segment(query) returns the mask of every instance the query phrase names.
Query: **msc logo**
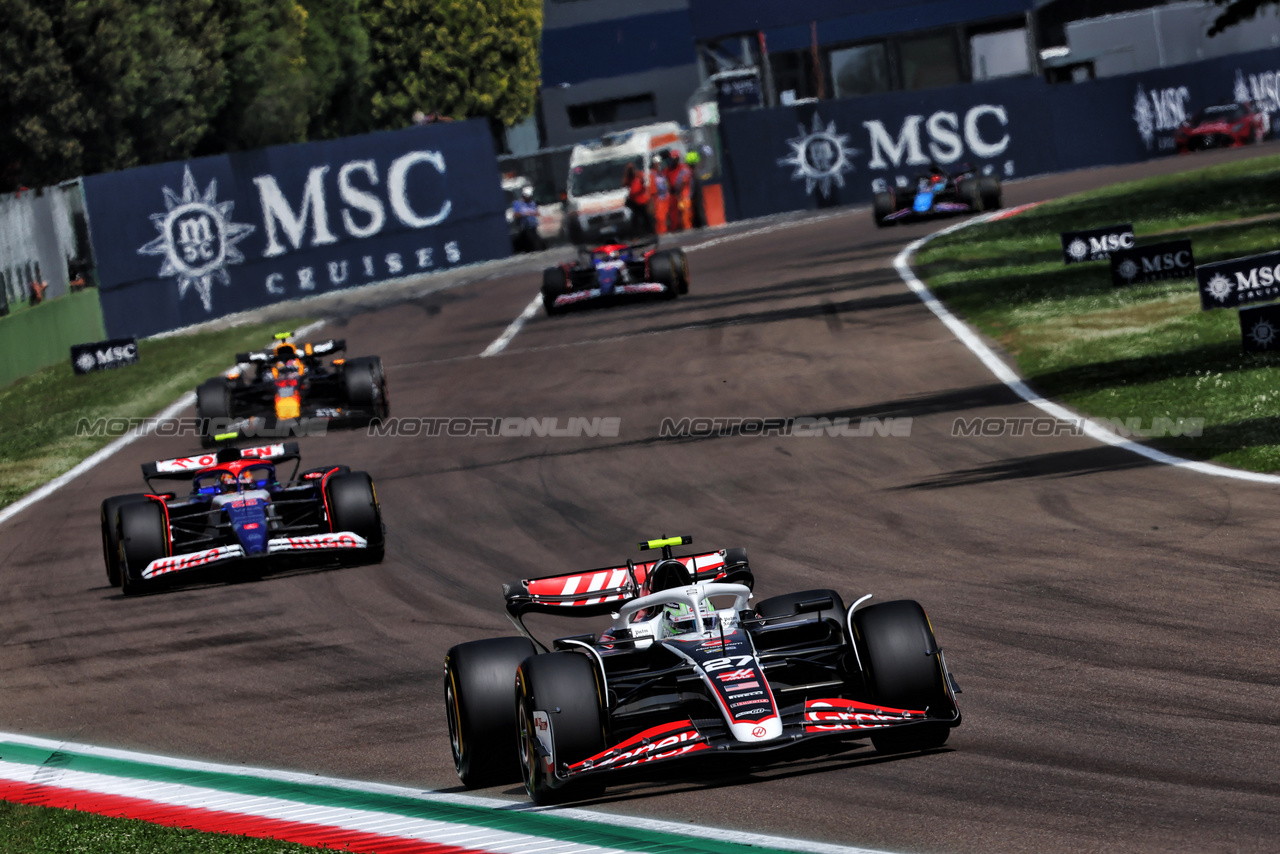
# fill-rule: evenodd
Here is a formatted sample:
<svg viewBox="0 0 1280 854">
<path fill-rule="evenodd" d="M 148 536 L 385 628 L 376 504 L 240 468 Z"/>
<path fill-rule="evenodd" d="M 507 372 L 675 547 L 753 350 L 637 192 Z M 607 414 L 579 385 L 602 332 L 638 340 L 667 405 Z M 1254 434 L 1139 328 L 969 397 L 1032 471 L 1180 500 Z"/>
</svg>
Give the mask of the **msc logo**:
<svg viewBox="0 0 1280 854">
<path fill-rule="evenodd" d="M 1134 248 L 1135 242 L 1132 224 L 1121 224 L 1082 231 L 1062 232 L 1060 236 L 1064 255 L 1064 263 L 1076 263 L 1090 261 L 1107 260 L 1112 252 Z"/>
<path fill-rule="evenodd" d="M 138 250 L 139 254 L 160 256 L 164 259 L 159 273 L 160 277 L 173 277 L 178 281 L 180 299 L 194 287 L 206 312 L 212 311 L 212 285 L 215 280 L 224 285 L 231 284 L 225 265 L 243 263 L 244 257 L 235 245 L 254 231 L 256 226 L 231 221 L 234 202 L 217 202 L 217 181 L 212 179 L 204 193 L 200 193 L 189 167 L 185 167 L 182 184 L 182 195 L 178 196 L 167 186 L 162 188 L 167 212 L 151 215 L 151 219 L 160 234 Z"/>
<path fill-rule="evenodd" d="M 1154 89 L 1148 94 L 1139 83 L 1135 94 L 1133 119 L 1147 149 L 1151 150 L 1156 140 L 1157 133 L 1175 130 L 1187 120 L 1188 114 L 1187 106 L 1191 96 L 1186 86 Z M 1161 148 L 1167 148 L 1166 142 L 1171 141 L 1161 140 Z"/>
</svg>

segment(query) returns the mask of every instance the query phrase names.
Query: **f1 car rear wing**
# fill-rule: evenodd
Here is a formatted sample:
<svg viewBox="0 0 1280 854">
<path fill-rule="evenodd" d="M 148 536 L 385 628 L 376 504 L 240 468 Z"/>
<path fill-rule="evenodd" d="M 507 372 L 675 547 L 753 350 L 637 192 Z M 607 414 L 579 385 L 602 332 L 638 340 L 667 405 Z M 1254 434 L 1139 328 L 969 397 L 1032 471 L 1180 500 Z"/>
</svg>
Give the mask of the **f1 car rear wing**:
<svg viewBox="0 0 1280 854">
<path fill-rule="evenodd" d="M 219 464 L 244 459 L 255 459 L 273 462 L 292 460 L 300 460 L 299 444 L 294 441 L 239 449 L 235 448 L 223 448 L 213 452 L 190 457 L 183 457 L 144 463 L 141 468 L 145 479 L 149 484 L 152 479 L 186 479 L 203 469 L 210 468 Z"/>
<path fill-rule="evenodd" d="M 299 352 L 305 357 L 320 357 L 332 355 L 346 351 L 346 344 L 345 339 L 329 339 L 324 341 L 307 343 L 298 347 Z M 235 359 L 238 364 L 248 363 L 253 364 L 271 363 L 277 358 L 273 349 L 257 351 L 236 353 Z"/>
<path fill-rule="evenodd" d="M 558 614 L 577 617 L 598 616 L 617 611 L 622 603 L 646 593 L 643 587 L 649 573 L 659 561 L 637 564 L 630 561 L 624 566 L 609 567 L 568 574 L 521 580 L 503 587 L 507 611 L 516 620 L 529 613 Z M 719 580 L 751 585 L 753 582 L 744 547 L 671 558 L 684 564 L 695 581 Z"/>
</svg>

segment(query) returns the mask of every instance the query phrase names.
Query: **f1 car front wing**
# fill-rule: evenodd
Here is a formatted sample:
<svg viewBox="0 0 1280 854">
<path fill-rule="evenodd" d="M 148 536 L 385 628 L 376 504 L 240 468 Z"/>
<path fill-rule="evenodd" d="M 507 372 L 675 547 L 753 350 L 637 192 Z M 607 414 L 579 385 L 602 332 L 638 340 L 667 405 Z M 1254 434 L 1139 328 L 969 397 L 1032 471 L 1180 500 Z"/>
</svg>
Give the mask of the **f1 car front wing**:
<svg viewBox="0 0 1280 854">
<path fill-rule="evenodd" d="M 177 572 L 207 567 L 248 557 L 260 557 L 264 555 L 248 555 L 240 544 L 232 544 L 154 560 L 140 573 L 143 579 L 151 579 Z M 368 548 L 366 539 L 354 533 L 346 531 L 313 535 L 286 537 L 268 540 L 266 556 L 290 553 L 318 554 L 327 552 L 340 553 L 350 550 Z"/>
</svg>

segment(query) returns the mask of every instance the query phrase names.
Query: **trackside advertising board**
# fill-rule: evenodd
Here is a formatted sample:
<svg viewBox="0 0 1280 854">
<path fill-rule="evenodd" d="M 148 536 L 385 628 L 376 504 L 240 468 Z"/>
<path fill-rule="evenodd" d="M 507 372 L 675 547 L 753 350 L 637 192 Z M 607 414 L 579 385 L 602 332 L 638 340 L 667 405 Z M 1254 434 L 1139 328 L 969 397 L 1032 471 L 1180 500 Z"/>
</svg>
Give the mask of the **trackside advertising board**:
<svg viewBox="0 0 1280 854">
<path fill-rule="evenodd" d="M 504 194 L 487 123 L 479 120 L 411 127 L 403 130 L 156 165 L 83 179 L 106 331 L 113 337 L 145 336 L 277 302 L 509 255 Z"/>
<path fill-rule="evenodd" d="M 1195 271 L 1203 310 L 1219 308 L 1231 308 L 1254 303 L 1270 301 L 1280 296 L 1280 251 L 1198 266 Z"/>
<path fill-rule="evenodd" d="M 1112 252 L 1124 249 L 1132 249 L 1135 245 L 1135 239 L 1132 223 L 1125 223 L 1085 230 L 1062 232 L 1060 236 L 1065 264 L 1107 260 Z"/>
<path fill-rule="evenodd" d="M 1238 312 L 1241 329 L 1243 350 L 1247 352 L 1270 352 L 1280 348 L 1280 304 L 1269 304 L 1242 308 Z"/>
<path fill-rule="evenodd" d="M 1128 163 L 1176 153 L 1176 131 L 1205 107 L 1247 100 L 1269 115 L 1273 136 L 1280 125 L 1280 52 L 1270 49 L 1084 82 L 1051 84 L 1039 77 L 1025 77 L 911 91 L 899 91 L 757 110 L 722 111 L 720 129 L 725 167 L 726 216 L 732 220 L 789 211 L 868 203 L 878 189 L 912 186 L 932 162 L 953 173 L 964 165 L 1007 179 L 1108 164 Z M 809 27 L 804 26 L 803 46 L 809 45 Z M 751 4 L 781 8 L 787 4 Z"/>
<path fill-rule="evenodd" d="M 1117 287 L 1175 278 L 1193 278 L 1195 265 L 1191 239 L 1181 239 L 1111 252 L 1110 261 L 1112 284 Z"/>
</svg>

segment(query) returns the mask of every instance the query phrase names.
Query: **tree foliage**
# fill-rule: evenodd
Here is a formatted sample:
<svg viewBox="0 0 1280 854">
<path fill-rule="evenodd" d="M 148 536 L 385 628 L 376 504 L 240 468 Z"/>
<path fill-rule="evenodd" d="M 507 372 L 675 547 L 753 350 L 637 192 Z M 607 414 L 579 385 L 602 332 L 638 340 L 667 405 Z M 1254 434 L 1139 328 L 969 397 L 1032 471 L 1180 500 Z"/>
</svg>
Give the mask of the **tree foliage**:
<svg viewBox="0 0 1280 854">
<path fill-rule="evenodd" d="M 541 0 L 184 0 L 179 4 L 150 0 L 2 0 L 0 8 L 0 191 L 46 185 L 76 176 L 196 156 L 401 127 L 419 110 L 458 118 L 484 116 L 509 125 L 532 114 L 539 77 L 537 53 L 541 27 Z"/>
<path fill-rule="evenodd" d="M 487 116 L 509 126 L 532 114 L 539 80 L 538 51 L 542 20 L 541 0 L 384 0 L 365 12 L 374 49 L 374 75 L 373 118 L 381 124 L 408 123 L 416 111 L 457 118 Z"/>
<path fill-rule="evenodd" d="M 1214 20 L 1206 35 L 1211 37 L 1243 22 L 1254 18 L 1263 7 L 1280 4 L 1280 0 L 1213 0 L 1214 4 L 1225 8 Z"/>
</svg>

